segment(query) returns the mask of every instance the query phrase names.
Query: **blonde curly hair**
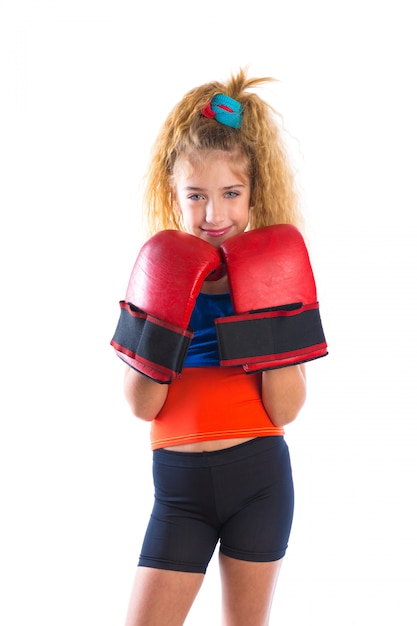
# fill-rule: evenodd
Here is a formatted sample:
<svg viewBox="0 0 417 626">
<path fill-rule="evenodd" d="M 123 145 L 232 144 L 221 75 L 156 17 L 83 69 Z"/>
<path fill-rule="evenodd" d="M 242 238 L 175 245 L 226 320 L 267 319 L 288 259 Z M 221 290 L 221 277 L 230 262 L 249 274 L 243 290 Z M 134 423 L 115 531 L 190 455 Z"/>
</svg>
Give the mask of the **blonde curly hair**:
<svg viewBox="0 0 417 626">
<path fill-rule="evenodd" d="M 162 126 L 153 146 L 144 188 L 143 203 L 144 218 L 148 237 L 163 229 L 183 230 L 180 214 L 175 210 L 173 192 L 173 171 L 177 158 L 205 150 L 223 150 L 233 154 L 244 153 L 251 185 L 251 207 L 249 228 L 254 229 L 278 223 L 290 223 L 301 229 L 303 224 L 293 170 L 278 121 L 279 115 L 272 107 L 256 94 L 248 91 L 275 80 L 271 77 L 257 78 L 247 78 L 247 69 L 241 69 L 224 84 L 215 81 L 204 84 L 189 91 L 173 109 Z M 214 119 L 209 119 L 201 114 L 201 110 L 217 93 L 222 93 L 236 100 L 243 106 L 242 126 L 238 129 L 223 125 Z"/>
</svg>

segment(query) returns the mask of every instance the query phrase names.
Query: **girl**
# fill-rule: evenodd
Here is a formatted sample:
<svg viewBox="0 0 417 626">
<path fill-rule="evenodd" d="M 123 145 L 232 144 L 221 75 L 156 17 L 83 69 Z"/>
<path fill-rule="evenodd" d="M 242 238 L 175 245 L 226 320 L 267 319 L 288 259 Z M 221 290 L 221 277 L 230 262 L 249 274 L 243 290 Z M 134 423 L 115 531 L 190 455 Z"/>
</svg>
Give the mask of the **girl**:
<svg viewBox="0 0 417 626">
<path fill-rule="evenodd" d="M 292 238 L 302 223 L 291 169 L 273 109 L 251 90 L 273 79 L 249 79 L 242 69 L 225 84 L 212 82 L 190 90 L 171 112 L 160 131 L 151 156 L 144 201 L 149 237 L 136 262 L 112 345 L 127 364 L 124 391 L 134 416 L 151 423 L 155 501 L 141 552 L 126 619 L 126 626 L 175 626 L 183 624 L 204 579 L 204 574 L 218 542 L 222 591 L 222 622 L 224 626 L 267 626 L 278 575 L 288 542 L 293 517 L 293 488 L 290 460 L 283 427 L 293 421 L 306 401 L 305 362 L 326 354 L 324 337 L 283 348 L 281 336 L 287 337 L 286 322 L 305 329 L 305 315 L 315 314 L 315 327 L 320 326 L 314 294 L 308 312 L 289 295 L 283 302 L 276 299 L 288 286 L 271 287 L 285 256 L 292 262 Z M 238 332 L 247 298 L 260 302 L 259 327 L 245 326 L 244 334 Z M 278 348 L 258 351 L 258 342 L 271 318 L 278 321 Z M 294 272 L 294 282 L 310 268 L 303 250 L 303 271 Z M 247 340 L 252 343 L 242 358 L 231 345 L 237 342 L 237 352 Z M 303 284 L 301 291 L 315 290 L 311 275 L 309 285 Z M 267 274 L 268 287 L 262 283 Z"/>
</svg>

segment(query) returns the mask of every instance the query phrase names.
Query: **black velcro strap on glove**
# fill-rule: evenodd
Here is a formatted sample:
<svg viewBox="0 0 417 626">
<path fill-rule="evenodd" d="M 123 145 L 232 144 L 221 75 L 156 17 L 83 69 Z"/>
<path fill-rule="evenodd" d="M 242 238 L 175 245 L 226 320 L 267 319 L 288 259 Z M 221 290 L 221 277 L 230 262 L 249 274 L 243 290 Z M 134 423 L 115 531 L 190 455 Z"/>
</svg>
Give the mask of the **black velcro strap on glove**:
<svg viewBox="0 0 417 626">
<path fill-rule="evenodd" d="M 184 361 L 193 333 L 190 329 L 185 330 L 171 325 L 150 315 L 131 304 L 123 301 L 120 304 L 121 310 L 119 320 L 111 344 L 117 351 L 135 360 L 148 366 L 153 366 L 175 378 L 181 373 Z"/>
<path fill-rule="evenodd" d="M 231 366 L 255 363 L 261 361 L 267 362 L 297 356 L 307 355 L 308 351 L 326 350 L 326 344 L 318 306 L 317 304 L 294 310 L 285 310 L 279 309 L 220 318 L 215 320 L 217 334 L 219 346 L 220 366 Z"/>
</svg>

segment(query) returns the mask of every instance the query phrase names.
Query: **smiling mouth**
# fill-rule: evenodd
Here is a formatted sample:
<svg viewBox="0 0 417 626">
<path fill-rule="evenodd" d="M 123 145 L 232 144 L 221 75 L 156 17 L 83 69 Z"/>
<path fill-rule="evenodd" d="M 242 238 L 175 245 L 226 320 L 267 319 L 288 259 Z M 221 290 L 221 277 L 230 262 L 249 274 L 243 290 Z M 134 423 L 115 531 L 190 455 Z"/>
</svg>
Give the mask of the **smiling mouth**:
<svg viewBox="0 0 417 626">
<path fill-rule="evenodd" d="M 210 237 L 219 237 L 223 236 L 229 232 L 231 228 L 231 226 L 228 227 L 220 229 L 202 229 L 204 233 L 205 234 Z"/>
</svg>

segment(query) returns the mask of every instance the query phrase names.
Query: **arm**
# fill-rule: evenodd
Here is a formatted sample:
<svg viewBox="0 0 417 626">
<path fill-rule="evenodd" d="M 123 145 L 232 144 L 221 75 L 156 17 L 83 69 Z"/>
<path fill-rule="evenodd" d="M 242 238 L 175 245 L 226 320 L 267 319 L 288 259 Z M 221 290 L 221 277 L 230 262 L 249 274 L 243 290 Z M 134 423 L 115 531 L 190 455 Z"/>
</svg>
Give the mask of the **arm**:
<svg viewBox="0 0 417 626">
<path fill-rule="evenodd" d="M 283 368 L 268 370 L 262 372 L 262 398 L 264 406 L 272 422 L 277 426 L 283 426 L 293 421 L 296 417 L 304 404 L 306 397 L 306 385 L 305 364 L 301 364 Z"/>
<path fill-rule="evenodd" d="M 161 409 L 167 397 L 169 386 L 164 384 L 160 384 L 141 374 L 130 367 L 127 366 L 124 381 L 124 393 L 133 415 L 145 421 L 152 421 L 157 415 Z"/>
</svg>

